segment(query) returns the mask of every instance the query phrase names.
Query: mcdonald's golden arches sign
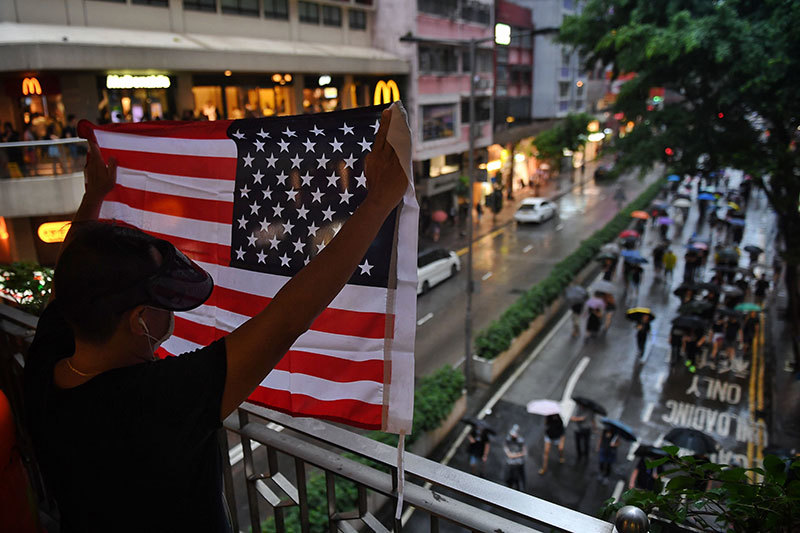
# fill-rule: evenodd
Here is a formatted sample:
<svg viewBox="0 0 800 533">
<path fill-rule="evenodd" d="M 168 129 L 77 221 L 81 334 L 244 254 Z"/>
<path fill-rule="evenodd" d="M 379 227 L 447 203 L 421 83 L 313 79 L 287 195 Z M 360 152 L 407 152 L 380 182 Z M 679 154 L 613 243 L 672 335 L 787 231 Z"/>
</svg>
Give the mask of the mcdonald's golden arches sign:
<svg viewBox="0 0 800 533">
<path fill-rule="evenodd" d="M 378 105 L 391 103 L 400 99 L 400 94 L 398 86 L 395 81 L 390 79 L 389 81 L 380 80 L 376 85 L 374 93 L 374 99 L 373 104 Z"/>
<path fill-rule="evenodd" d="M 27 96 L 28 95 L 41 95 L 43 90 L 39 81 L 36 77 L 25 77 L 22 82 L 22 94 Z"/>
</svg>

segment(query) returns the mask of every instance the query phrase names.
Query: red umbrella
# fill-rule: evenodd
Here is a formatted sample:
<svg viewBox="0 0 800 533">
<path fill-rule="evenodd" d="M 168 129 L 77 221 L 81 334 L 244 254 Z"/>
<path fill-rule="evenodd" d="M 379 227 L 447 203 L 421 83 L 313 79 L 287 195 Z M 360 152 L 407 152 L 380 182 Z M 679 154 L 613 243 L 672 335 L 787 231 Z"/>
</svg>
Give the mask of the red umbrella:
<svg viewBox="0 0 800 533">
<path fill-rule="evenodd" d="M 640 234 L 637 232 L 633 230 L 628 229 L 623 231 L 619 234 L 619 237 L 623 239 L 630 237 L 639 238 Z"/>
<path fill-rule="evenodd" d="M 432 213 L 431 218 L 434 222 L 441 223 L 442 223 L 447 220 L 448 216 L 446 212 L 442 210 L 437 210 Z"/>
<path fill-rule="evenodd" d="M 650 218 L 650 215 L 646 212 L 641 210 L 637 210 L 632 212 L 631 215 L 632 218 L 638 218 L 636 219 L 646 220 Z"/>
</svg>

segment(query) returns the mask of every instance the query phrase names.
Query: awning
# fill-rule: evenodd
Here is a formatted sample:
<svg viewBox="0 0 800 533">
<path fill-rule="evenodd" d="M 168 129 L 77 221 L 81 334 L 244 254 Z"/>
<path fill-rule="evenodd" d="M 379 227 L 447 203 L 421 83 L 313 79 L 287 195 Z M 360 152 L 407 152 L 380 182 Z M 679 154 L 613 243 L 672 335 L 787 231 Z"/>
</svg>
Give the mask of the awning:
<svg viewBox="0 0 800 533">
<path fill-rule="evenodd" d="M 232 70 L 242 72 L 324 72 L 340 74 L 401 74 L 409 72 L 409 63 L 400 57 L 374 48 L 342 44 L 320 43 L 215 35 L 188 34 L 109 28 L 7 23 L 0 23 L 0 71 L 57 70 L 112 70 L 129 69 L 179 71 L 211 71 Z"/>
</svg>

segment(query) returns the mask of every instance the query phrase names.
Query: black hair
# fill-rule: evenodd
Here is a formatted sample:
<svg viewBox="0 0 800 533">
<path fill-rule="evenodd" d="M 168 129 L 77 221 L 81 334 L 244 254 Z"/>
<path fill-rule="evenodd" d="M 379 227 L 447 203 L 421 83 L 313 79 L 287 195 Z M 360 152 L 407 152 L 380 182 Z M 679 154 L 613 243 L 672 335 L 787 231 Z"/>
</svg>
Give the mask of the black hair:
<svg viewBox="0 0 800 533">
<path fill-rule="evenodd" d="M 66 319 L 72 328 L 75 337 L 87 342 L 98 344 L 108 341 L 116 329 L 123 315 L 128 309 L 117 310 L 110 304 L 108 296 L 136 284 L 156 271 L 158 267 L 157 261 L 153 254 L 155 238 L 139 230 L 114 224 L 93 221 L 75 224 L 71 230 L 74 234 L 61 255 L 54 274 L 54 291 Z"/>
</svg>

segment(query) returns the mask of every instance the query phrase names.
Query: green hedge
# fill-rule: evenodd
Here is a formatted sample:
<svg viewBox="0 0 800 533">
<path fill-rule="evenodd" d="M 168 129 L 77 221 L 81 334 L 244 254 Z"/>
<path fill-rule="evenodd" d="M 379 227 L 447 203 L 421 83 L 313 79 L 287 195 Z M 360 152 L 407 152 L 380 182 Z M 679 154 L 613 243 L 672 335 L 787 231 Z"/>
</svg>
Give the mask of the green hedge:
<svg viewBox="0 0 800 533">
<path fill-rule="evenodd" d="M 412 433 L 405 438 L 408 447 L 427 431 L 438 428 L 450 414 L 456 401 L 461 397 L 464 385 L 464 377 L 462 373 L 446 365 L 431 375 L 418 379 L 415 387 L 414 400 L 414 413 Z M 310 476 L 307 485 L 310 529 L 311 533 L 327 533 L 328 527 L 325 476 L 320 473 Z M 336 508 L 340 513 L 357 508 L 357 490 L 354 484 L 341 478 L 336 478 Z M 295 506 L 287 510 L 285 518 L 286 531 L 290 533 L 300 532 L 299 511 Z M 372 439 L 394 447 L 398 442 L 398 435 L 374 431 L 366 435 Z M 344 457 L 364 463 L 376 468 L 386 469 L 363 458 L 347 453 Z M 262 523 L 262 531 L 275 532 L 274 519 L 270 517 Z"/>
<path fill-rule="evenodd" d="M 475 343 L 477 356 L 487 359 L 492 359 L 508 349 L 515 337 L 528 328 L 531 323 L 563 292 L 576 276 L 595 256 L 603 245 L 615 239 L 631 222 L 630 213 L 635 210 L 646 208 L 657 195 L 663 185 L 663 180 L 658 180 L 646 189 L 602 228 L 581 243 L 576 250 L 553 267 L 549 275 L 520 296 L 498 319 L 491 322 L 489 326 L 478 333 Z"/>
</svg>

